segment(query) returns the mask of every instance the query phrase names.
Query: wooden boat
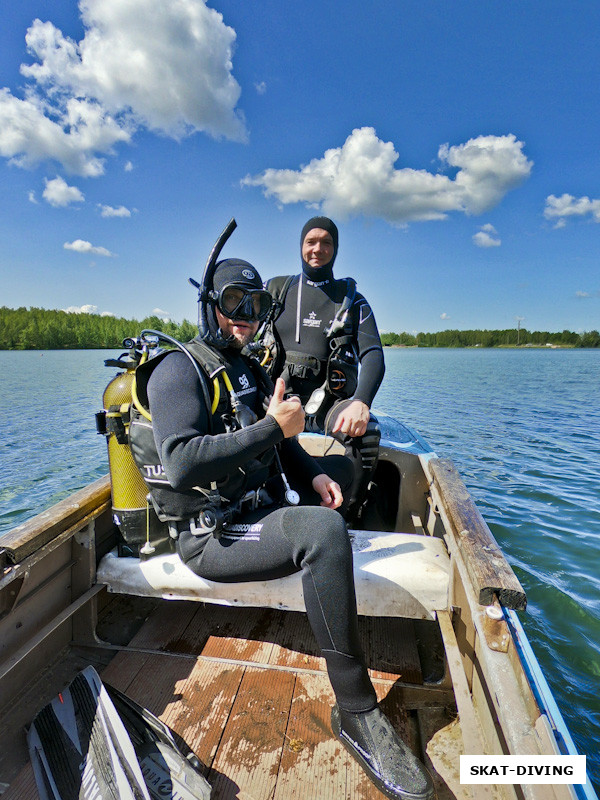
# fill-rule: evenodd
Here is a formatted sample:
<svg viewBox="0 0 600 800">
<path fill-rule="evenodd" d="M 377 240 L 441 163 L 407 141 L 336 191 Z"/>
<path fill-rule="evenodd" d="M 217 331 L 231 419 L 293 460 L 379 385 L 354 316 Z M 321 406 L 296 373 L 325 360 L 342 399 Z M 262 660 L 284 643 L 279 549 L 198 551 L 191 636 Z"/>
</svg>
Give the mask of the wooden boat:
<svg viewBox="0 0 600 800">
<path fill-rule="evenodd" d="M 333 696 L 305 616 L 299 578 L 231 586 L 202 581 L 185 568 L 174 554 L 165 553 L 145 559 L 118 557 L 108 475 L 0 538 L 0 792 L 3 800 L 38 798 L 26 748 L 25 729 L 37 711 L 82 668 L 93 663 L 103 678 L 155 713 L 180 735 L 204 763 L 213 798 L 247 800 L 305 798 L 378 798 L 383 797 L 330 733 L 329 717 Z M 382 418 L 383 437 L 373 491 L 359 529 L 351 531 L 361 629 L 369 668 L 383 708 L 433 774 L 438 798 L 525 798 L 529 800 L 561 800 L 597 797 L 589 784 L 459 784 L 459 754 L 574 755 L 574 747 L 515 612 L 525 609 L 527 597 L 451 461 L 438 457 L 417 433 L 389 418 Z M 333 452 L 338 445 L 326 437 L 304 434 L 299 438 L 310 453 Z"/>
</svg>

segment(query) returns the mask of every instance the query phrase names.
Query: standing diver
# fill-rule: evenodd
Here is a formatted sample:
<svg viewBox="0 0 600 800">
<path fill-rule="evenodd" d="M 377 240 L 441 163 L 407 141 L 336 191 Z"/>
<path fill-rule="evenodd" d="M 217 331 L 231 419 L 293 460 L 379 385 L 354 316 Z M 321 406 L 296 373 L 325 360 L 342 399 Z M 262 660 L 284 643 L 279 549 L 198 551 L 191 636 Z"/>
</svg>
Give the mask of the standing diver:
<svg viewBox="0 0 600 800">
<path fill-rule="evenodd" d="M 328 217 L 313 217 L 304 225 L 301 235 L 302 274 L 271 278 L 265 286 L 275 299 L 275 309 L 263 335 L 263 342 L 272 360 L 268 370 L 273 377 L 283 376 L 287 389 L 300 397 L 306 412 L 306 431 L 330 433 L 341 442 L 354 466 L 354 482 L 344 506 L 345 516 L 350 522 L 358 514 L 377 463 L 380 430 L 376 420 L 370 413 L 370 407 L 383 378 L 385 369 L 381 341 L 373 313 L 365 298 L 357 292 L 354 279 L 334 279 L 333 267 L 338 251 L 338 228 Z"/>
<path fill-rule="evenodd" d="M 307 616 L 322 653 L 337 702 L 332 711 L 332 729 L 378 787 L 391 799 L 426 800 L 432 797 L 432 782 L 425 768 L 402 741 L 378 705 L 359 641 L 351 546 L 343 517 L 335 510 L 342 502 L 341 486 L 324 471 L 324 461 L 311 458 L 295 439 L 304 428 L 304 411 L 298 398 L 284 398 L 284 380 L 278 379 L 274 388 L 256 360 L 243 353 L 271 308 L 271 301 L 254 266 L 234 257 L 219 262 L 208 263 L 200 289 L 200 336 L 179 350 L 164 352 L 137 368 L 138 397 L 150 413 L 132 419 L 130 437 L 132 452 L 147 482 L 159 517 L 168 522 L 181 560 L 196 574 L 212 581 L 233 582 L 273 579 L 301 572 Z M 273 501 L 273 485 L 283 477 L 301 490 L 312 487 L 315 505 L 299 505 L 293 491 L 280 501 Z M 217 395 L 215 383 L 225 377 L 226 390 Z"/>
</svg>

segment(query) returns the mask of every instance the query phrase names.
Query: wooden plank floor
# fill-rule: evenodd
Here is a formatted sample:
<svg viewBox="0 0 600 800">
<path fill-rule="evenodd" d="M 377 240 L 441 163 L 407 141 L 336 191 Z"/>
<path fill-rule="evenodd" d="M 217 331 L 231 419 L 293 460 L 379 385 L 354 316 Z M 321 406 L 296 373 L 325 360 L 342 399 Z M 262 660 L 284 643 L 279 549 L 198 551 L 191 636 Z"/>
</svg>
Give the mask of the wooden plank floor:
<svg viewBox="0 0 600 800">
<path fill-rule="evenodd" d="M 119 652 L 102 671 L 101 678 L 122 690 L 162 719 L 185 740 L 204 765 L 214 800 L 371 800 L 379 800 L 383 797 L 331 733 L 329 716 L 334 700 L 322 658 L 318 654 L 313 636 L 304 614 L 263 609 L 242 609 L 174 601 L 161 603 L 130 642 L 129 648 Z M 423 683 L 412 621 L 360 618 L 361 637 L 369 659 L 368 666 L 382 706 L 399 732 L 421 758 L 423 751 L 417 709 L 407 707 L 402 685 Z M 36 800 L 37 794 L 27 766 L 4 795 L 2 800 Z"/>
</svg>

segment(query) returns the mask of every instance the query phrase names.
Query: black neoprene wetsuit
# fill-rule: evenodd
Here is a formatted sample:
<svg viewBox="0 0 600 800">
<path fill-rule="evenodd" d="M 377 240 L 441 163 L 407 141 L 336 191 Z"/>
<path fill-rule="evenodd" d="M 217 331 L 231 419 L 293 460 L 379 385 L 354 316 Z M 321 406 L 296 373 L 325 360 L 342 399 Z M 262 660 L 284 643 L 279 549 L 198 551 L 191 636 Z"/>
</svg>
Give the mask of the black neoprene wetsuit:
<svg viewBox="0 0 600 800">
<path fill-rule="evenodd" d="M 366 669 L 359 641 L 351 548 L 345 522 L 337 511 L 318 506 L 280 506 L 273 504 L 244 514 L 226 526 L 218 538 L 211 533 L 193 534 L 185 522 L 178 523 L 177 551 L 189 568 L 206 579 L 225 582 L 273 579 L 302 571 L 303 592 L 308 618 L 327 664 L 330 680 L 340 707 L 348 711 L 364 711 L 375 708 L 376 697 Z M 255 410 L 261 420 L 241 430 L 227 432 L 220 419 L 213 418 L 214 432 L 208 434 L 210 418 L 193 364 L 181 353 L 174 352 L 157 365 L 148 382 L 148 396 L 155 442 L 168 480 L 174 490 L 188 490 L 198 485 L 202 486 L 243 466 L 251 455 L 258 456 L 277 444 L 281 444 L 281 459 L 290 483 L 300 489 L 322 472 L 332 475 L 335 457 L 342 472 L 345 459 L 334 456 L 320 463 L 308 456 L 295 439 L 285 439 L 277 421 L 260 409 L 254 376 L 245 359 L 236 351 L 229 349 L 224 353 L 229 363 L 228 374 L 241 400 Z"/>
<path fill-rule="evenodd" d="M 294 351 L 314 356 L 324 364 L 330 353 L 329 342 L 324 332 L 330 324 L 336 312 L 336 304 L 341 305 L 347 292 L 347 280 L 334 278 L 331 267 L 306 270 L 294 278 L 287 291 L 284 308 L 274 324 L 286 352 Z M 383 378 L 385 369 L 382 346 L 374 315 L 368 303 L 360 293 L 356 293 L 351 310 L 352 320 L 352 330 L 356 332 L 355 347 L 360 363 L 358 386 L 352 397 L 364 402 L 370 407 Z M 314 389 L 322 385 L 325 375 L 323 367 L 319 375 L 305 378 L 290 375 L 290 388 L 306 403 Z"/>
<path fill-rule="evenodd" d="M 274 324 L 286 358 L 286 363 L 281 374 L 291 392 L 299 395 L 302 403 L 306 404 L 314 390 L 324 385 L 327 368 L 327 360 L 331 352 L 329 340 L 325 333 L 347 295 L 347 280 L 333 278 L 332 264 L 319 268 L 311 268 L 303 262 L 303 272 L 290 283 L 282 310 Z M 343 399 L 327 393 L 315 414 L 306 416 L 305 430 L 312 432 L 332 432 L 337 416 L 352 400 L 360 400 L 370 408 L 384 375 L 385 369 L 382 345 L 373 312 L 361 293 L 356 293 L 350 310 L 354 338 L 353 347 L 360 364 L 357 386 L 351 397 Z M 377 463 L 380 430 L 376 419 L 371 416 L 364 435 L 356 438 L 340 433 L 333 434 L 344 446 L 346 455 L 353 465 L 354 479 L 341 510 L 349 520 L 354 520 L 364 500 Z M 302 375 L 292 362 L 297 353 L 301 362 L 306 357 L 316 357 L 322 366 L 317 374 Z"/>
</svg>

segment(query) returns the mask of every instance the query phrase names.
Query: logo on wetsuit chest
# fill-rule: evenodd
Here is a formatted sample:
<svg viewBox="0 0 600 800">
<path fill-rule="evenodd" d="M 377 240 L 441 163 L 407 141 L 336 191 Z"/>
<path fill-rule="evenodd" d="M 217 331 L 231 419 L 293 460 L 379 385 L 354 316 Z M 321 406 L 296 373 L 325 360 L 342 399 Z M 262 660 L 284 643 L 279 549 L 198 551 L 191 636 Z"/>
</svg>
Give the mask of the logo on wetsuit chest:
<svg viewBox="0 0 600 800">
<path fill-rule="evenodd" d="M 247 374 L 243 373 L 240 375 L 238 375 L 239 388 L 236 393 L 238 397 L 242 397 L 247 395 L 251 395 L 256 392 L 256 387 L 251 381 L 250 377 Z"/>
<path fill-rule="evenodd" d="M 320 327 L 322 320 L 317 318 L 316 312 L 311 311 L 308 316 L 303 319 L 303 327 L 316 328 Z"/>
</svg>

